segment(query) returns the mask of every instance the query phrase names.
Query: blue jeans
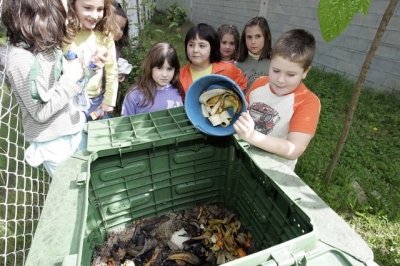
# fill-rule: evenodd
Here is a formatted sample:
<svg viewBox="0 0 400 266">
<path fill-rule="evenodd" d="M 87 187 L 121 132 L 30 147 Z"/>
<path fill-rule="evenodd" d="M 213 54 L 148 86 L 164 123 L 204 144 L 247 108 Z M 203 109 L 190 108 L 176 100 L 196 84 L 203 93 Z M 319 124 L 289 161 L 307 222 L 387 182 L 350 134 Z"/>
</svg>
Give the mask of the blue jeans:
<svg viewBox="0 0 400 266">
<path fill-rule="evenodd" d="M 99 108 L 104 98 L 104 95 L 102 94 L 98 96 L 93 98 L 91 98 L 89 99 L 90 105 L 89 109 L 86 112 L 85 110 L 86 120 L 89 121 L 93 121 L 93 120 L 90 115 L 92 112 Z M 97 120 L 113 118 L 111 114 L 107 114 L 103 116 L 98 118 Z"/>
</svg>

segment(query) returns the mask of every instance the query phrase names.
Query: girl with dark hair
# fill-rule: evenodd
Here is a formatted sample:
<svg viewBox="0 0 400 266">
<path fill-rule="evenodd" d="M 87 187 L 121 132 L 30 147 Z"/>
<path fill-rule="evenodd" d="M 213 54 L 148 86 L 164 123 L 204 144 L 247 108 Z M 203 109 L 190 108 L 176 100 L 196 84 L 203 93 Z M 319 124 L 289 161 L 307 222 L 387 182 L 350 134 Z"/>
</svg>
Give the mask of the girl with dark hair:
<svg viewBox="0 0 400 266">
<path fill-rule="evenodd" d="M 248 79 L 247 88 L 245 92 L 246 94 L 248 89 L 254 81 L 256 79 L 261 76 L 267 76 L 269 72 L 271 49 L 271 34 L 267 20 L 263 17 L 254 17 L 245 24 L 240 40 L 238 57 L 235 65 L 242 70 Z"/>
<path fill-rule="evenodd" d="M 145 113 L 182 106 L 183 104 L 180 92 L 179 72 L 180 66 L 179 60 L 175 48 L 169 43 L 157 43 L 150 49 L 141 66 L 141 76 L 139 76 L 136 83 L 127 93 L 123 102 L 121 115 L 126 116 L 136 114 Z"/>
<path fill-rule="evenodd" d="M 125 59 L 122 58 L 121 49 L 124 47 L 129 47 L 130 42 L 129 33 L 129 25 L 126 13 L 123 9 L 120 3 L 115 2 L 114 7 L 115 5 L 115 20 L 118 26 L 117 32 L 114 38 L 116 50 L 116 57 L 118 68 L 118 81 L 122 83 L 125 79 L 125 76 L 130 73 L 131 69 L 132 69 L 132 65 L 128 63 Z"/>
<path fill-rule="evenodd" d="M 76 152 L 86 148 L 86 134 L 82 133 L 86 122 L 85 115 L 72 104 L 72 99 L 83 90 L 78 81 L 84 76 L 85 68 L 79 60 L 67 61 L 63 59 L 61 47 L 71 41 L 73 37 L 69 35 L 65 25 L 67 14 L 62 2 L 58 0 L 2 0 L 1 20 L 7 32 L 8 48 L 5 64 L 5 80 L 8 88 L 15 96 L 21 110 L 25 139 L 31 144 L 25 151 L 25 159 L 31 166 L 36 167 L 42 164 L 52 178 L 58 164 L 67 159 Z"/>
<path fill-rule="evenodd" d="M 185 39 L 185 49 L 186 57 L 189 63 L 182 68 L 180 72 L 180 80 L 185 93 L 193 82 L 203 76 L 210 74 L 218 74 L 226 76 L 236 82 L 238 86 L 244 90 L 246 87 L 247 81 L 242 71 L 231 64 L 226 62 L 221 62 L 220 44 L 220 40 L 216 31 L 210 25 L 203 23 L 199 23 L 191 28 L 187 33 Z"/>
<path fill-rule="evenodd" d="M 117 59 L 121 57 L 121 52 L 120 50 L 124 47 L 128 47 L 130 44 L 129 29 L 129 25 L 127 15 L 120 3 L 116 2 L 114 3 L 115 11 L 115 20 L 118 26 L 116 35 L 114 37 L 115 45 L 117 53 Z"/>
</svg>

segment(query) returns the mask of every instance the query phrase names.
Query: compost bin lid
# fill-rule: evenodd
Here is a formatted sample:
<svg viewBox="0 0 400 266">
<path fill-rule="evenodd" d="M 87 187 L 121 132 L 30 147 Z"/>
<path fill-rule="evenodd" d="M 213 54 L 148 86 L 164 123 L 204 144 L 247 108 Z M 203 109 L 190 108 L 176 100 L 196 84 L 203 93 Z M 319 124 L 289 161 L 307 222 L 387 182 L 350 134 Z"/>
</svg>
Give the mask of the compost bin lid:
<svg viewBox="0 0 400 266">
<path fill-rule="evenodd" d="M 205 135 L 198 131 L 189 120 L 183 106 L 174 108 L 129 116 L 118 117 L 107 119 L 88 122 L 84 130 L 88 134 L 87 149 L 90 152 L 97 152 L 99 156 L 104 156 L 124 152 L 128 152 L 133 149 L 138 150 L 147 149 L 151 148 L 155 145 L 164 145 L 206 137 Z"/>
</svg>

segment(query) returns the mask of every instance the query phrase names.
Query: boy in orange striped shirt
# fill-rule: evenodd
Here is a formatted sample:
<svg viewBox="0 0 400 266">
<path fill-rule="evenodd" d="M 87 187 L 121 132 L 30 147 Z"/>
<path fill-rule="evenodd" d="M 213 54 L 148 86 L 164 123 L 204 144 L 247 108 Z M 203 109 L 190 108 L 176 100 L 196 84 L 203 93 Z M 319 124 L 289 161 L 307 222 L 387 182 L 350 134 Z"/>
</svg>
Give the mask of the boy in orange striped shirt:
<svg viewBox="0 0 400 266">
<path fill-rule="evenodd" d="M 307 88 L 302 81 L 307 75 L 310 70 L 316 47 L 314 35 L 302 29 L 294 29 L 283 34 L 276 42 L 272 50 L 269 76 L 259 77 L 252 85 L 246 95 L 246 99 L 249 107 L 247 113 L 242 113 L 240 118 L 235 122 L 234 127 L 239 137 L 254 146 L 287 159 L 287 165 L 293 170 L 298 159 L 305 150 L 315 133 L 319 118 L 321 105 L 318 97 Z"/>
</svg>

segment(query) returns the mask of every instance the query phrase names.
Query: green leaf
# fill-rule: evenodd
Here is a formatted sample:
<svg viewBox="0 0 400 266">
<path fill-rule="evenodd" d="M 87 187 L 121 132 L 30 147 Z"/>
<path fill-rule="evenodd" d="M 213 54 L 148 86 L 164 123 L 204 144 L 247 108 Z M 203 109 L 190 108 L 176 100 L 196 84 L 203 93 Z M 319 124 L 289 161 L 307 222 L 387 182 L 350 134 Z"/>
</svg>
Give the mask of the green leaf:
<svg viewBox="0 0 400 266">
<path fill-rule="evenodd" d="M 356 211 L 355 212 L 356 216 L 362 217 L 365 216 L 365 213 L 360 212 Z"/>
<path fill-rule="evenodd" d="M 179 26 L 178 23 L 174 22 L 173 22 L 169 25 L 169 29 L 170 28 L 178 27 Z"/>
<path fill-rule="evenodd" d="M 354 17 L 356 13 L 360 10 L 361 2 L 366 0 L 320 0 L 318 8 L 318 18 L 320 25 L 320 30 L 323 37 L 325 41 L 329 42 L 336 38 L 348 25 Z"/>
<path fill-rule="evenodd" d="M 361 0 L 360 6 L 360 10 L 359 10 L 362 15 L 364 16 L 368 14 L 369 7 L 370 7 L 371 0 Z"/>
</svg>

